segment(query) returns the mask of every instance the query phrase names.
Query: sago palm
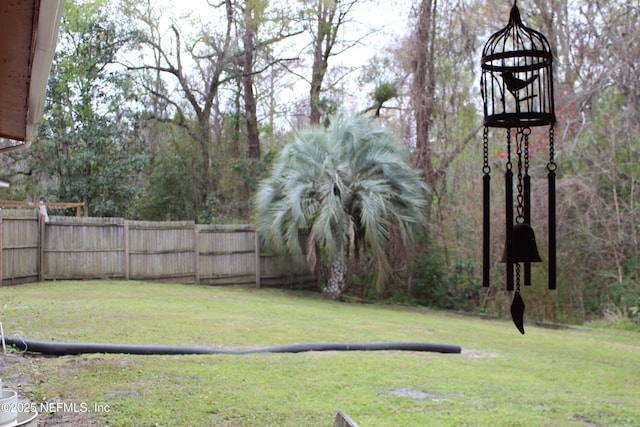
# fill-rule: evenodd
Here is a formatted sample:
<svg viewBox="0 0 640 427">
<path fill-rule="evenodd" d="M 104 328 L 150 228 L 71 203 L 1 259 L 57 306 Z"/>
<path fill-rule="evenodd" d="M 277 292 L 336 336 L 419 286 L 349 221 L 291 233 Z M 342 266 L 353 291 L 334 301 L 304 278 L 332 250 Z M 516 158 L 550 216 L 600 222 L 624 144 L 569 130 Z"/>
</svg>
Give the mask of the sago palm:
<svg viewBox="0 0 640 427">
<path fill-rule="evenodd" d="M 331 267 L 325 294 L 331 298 L 339 298 L 341 294 L 347 244 L 353 244 L 357 253 L 361 250 L 368 250 L 377 269 L 377 292 L 382 293 L 390 265 L 388 252 L 391 241 L 397 238 L 405 245 L 412 245 L 415 228 L 424 226 L 427 189 L 418 172 L 411 167 L 407 150 L 389 131 L 367 117 L 359 116 L 348 118 L 340 116 L 334 118 L 328 128 L 311 128 L 304 131 L 283 148 L 270 177 L 261 182 L 255 200 L 255 216 L 256 230 L 266 244 L 275 252 L 299 255 L 304 253 L 312 269 L 316 261 L 316 248 L 322 248 L 329 256 Z M 301 245 L 301 235 L 306 235 L 306 246 Z"/>
</svg>

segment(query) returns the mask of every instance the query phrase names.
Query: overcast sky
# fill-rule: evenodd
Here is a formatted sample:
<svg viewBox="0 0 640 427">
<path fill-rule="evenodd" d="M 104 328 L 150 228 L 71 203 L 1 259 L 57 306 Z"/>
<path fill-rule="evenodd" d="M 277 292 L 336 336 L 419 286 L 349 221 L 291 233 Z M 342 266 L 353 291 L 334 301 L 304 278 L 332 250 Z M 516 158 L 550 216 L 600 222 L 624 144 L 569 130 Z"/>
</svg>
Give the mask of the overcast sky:
<svg viewBox="0 0 640 427">
<path fill-rule="evenodd" d="M 412 0 L 361 0 L 354 5 L 349 15 L 349 22 L 341 28 L 341 38 L 348 40 L 361 40 L 357 44 L 341 54 L 332 57 L 329 61 L 329 76 L 333 67 L 357 67 L 367 64 L 372 57 L 382 48 L 396 44 L 399 39 L 407 34 Z M 180 20 L 180 16 L 193 15 L 203 17 L 212 16 L 212 9 L 207 0 L 162 0 L 157 4 L 163 4 L 167 13 L 164 17 L 167 21 L 167 28 L 171 20 Z M 356 111 L 366 107 L 371 103 L 369 93 L 373 88 L 360 88 L 356 86 L 357 73 L 352 73 L 348 82 L 347 96 L 344 100 L 346 109 Z M 309 87 L 307 83 L 299 79 L 291 89 L 284 89 L 280 93 L 286 103 L 296 98 L 301 99 L 308 95 Z M 300 48 L 304 43 L 303 38 L 299 38 Z M 292 48 L 292 54 L 297 56 L 298 52 Z M 338 53 L 337 49 L 332 53 Z"/>
</svg>

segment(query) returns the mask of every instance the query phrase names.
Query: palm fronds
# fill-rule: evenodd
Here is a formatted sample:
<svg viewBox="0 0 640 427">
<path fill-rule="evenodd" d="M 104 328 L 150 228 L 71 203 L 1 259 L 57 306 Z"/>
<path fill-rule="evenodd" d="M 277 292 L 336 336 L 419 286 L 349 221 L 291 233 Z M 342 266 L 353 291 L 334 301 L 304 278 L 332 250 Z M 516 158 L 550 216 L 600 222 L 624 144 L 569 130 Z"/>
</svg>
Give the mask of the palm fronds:
<svg viewBox="0 0 640 427">
<path fill-rule="evenodd" d="M 428 191 L 417 170 L 411 167 L 408 152 L 392 133 L 365 116 L 348 117 L 339 116 L 334 118 L 328 129 L 312 128 L 302 132 L 284 148 L 274 167 L 272 175 L 261 183 L 254 201 L 256 230 L 272 251 L 294 254 L 306 253 L 309 262 L 315 262 L 315 248 L 319 246 L 335 257 L 343 257 L 345 247 L 351 238 L 359 239 L 362 246 L 369 250 L 377 267 L 379 286 L 383 283 L 390 266 L 388 251 L 393 236 L 399 236 L 404 245 L 412 245 L 415 229 L 424 225 Z M 308 244 L 302 249 L 300 236 L 304 233 L 308 235 Z"/>
</svg>

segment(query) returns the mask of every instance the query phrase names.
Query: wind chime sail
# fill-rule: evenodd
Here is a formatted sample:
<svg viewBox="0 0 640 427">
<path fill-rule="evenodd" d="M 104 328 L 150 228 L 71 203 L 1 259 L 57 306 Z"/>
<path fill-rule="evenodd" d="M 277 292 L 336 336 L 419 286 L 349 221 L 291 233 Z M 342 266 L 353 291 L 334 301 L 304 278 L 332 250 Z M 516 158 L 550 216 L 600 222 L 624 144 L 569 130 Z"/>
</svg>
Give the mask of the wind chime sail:
<svg viewBox="0 0 640 427">
<path fill-rule="evenodd" d="M 490 227 L 491 218 L 490 199 L 489 128 L 505 128 L 506 158 L 504 177 L 505 187 L 505 247 L 502 260 L 506 265 L 506 288 L 510 291 L 515 291 L 511 308 L 512 318 L 519 331 L 524 335 L 524 315 L 525 305 L 521 295 L 521 284 L 531 285 L 531 263 L 542 261 L 537 248 L 531 215 L 530 143 L 531 127 L 548 126 L 549 160 L 547 164 L 548 196 L 548 288 L 556 289 L 555 180 L 557 167 L 554 157 L 554 125 L 555 121 L 552 71 L 553 57 L 549 44 L 545 36 L 523 24 L 516 2 L 514 3 L 507 26 L 490 37 L 484 46 L 481 62 L 481 90 L 484 107 L 483 166 L 483 286 L 490 287 Z"/>
</svg>

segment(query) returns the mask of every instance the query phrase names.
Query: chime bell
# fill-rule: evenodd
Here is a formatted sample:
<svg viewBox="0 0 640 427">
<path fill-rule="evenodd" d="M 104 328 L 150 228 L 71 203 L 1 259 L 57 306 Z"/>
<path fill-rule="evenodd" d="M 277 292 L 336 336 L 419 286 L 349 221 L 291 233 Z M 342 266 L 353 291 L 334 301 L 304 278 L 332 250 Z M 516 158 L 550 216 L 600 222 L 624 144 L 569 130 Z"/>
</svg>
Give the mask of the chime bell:
<svg viewBox="0 0 640 427">
<path fill-rule="evenodd" d="M 518 223 L 513 226 L 512 233 L 512 242 L 513 248 L 511 249 L 512 257 L 512 261 L 515 263 L 540 262 L 542 261 L 538 251 L 534 232 L 532 227 L 526 223 Z M 507 251 L 509 249 L 506 245 L 501 262 L 507 262 Z"/>
</svg>

